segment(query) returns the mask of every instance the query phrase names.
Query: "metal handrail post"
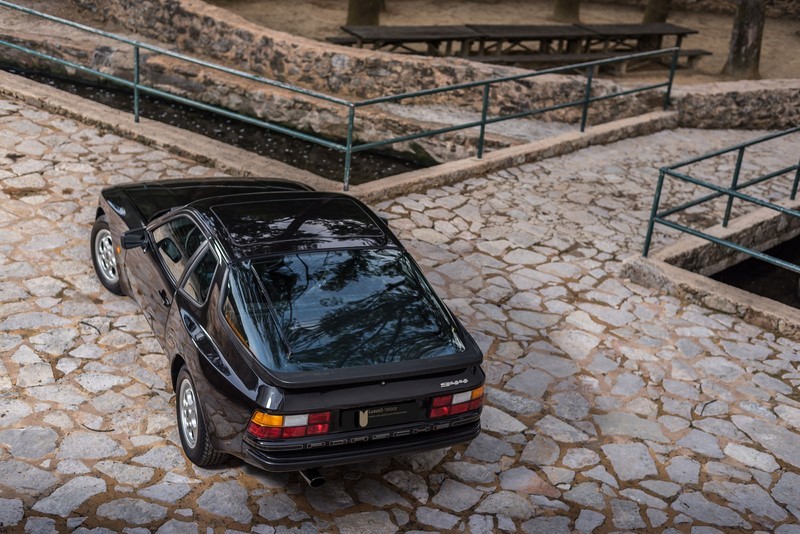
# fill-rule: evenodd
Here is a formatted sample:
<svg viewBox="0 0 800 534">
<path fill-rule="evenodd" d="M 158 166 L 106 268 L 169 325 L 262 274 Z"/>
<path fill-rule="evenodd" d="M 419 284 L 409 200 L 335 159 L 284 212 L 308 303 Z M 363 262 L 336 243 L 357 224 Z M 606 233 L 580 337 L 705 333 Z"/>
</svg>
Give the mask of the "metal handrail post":
<svg viewBox="0 0 800 534">
<path fill-rule="evenodd" d="M 665 172 L 662 168 L 660 171 L 651 211 L 651 214 L 645 240 L 642 257 L 647 257 L 650 249 L 653 231 L 656 219 L 665 176 Z"/>
<path fill-rule="evenodd" d="M 482 106 L 480 130 L 478 144 L 477 158 L 481 159 L 483 155 L 486 123 L 488 112 L 489 95 L 490 89 L 490 85 L 488 82 L 484 87 L 482 99 Z"/>
<path fill-rule="evenodd" d="M 798 185 L 800 185 L 800 161 L 798 161 L 798 167 L 796 171 L 792 189 L 791 196 L 791 200 L 795 200 L 796 198 L 797 193 L 798 189 Z"/>
<path fill-rule="evenodd" d="M 134 89 L 133 87 L 134 95 L 134 119 L 137 124 L 140 118 L 139 107 L 140 109 L 140 93 L 139 89 L 140 77 L 140 49 L 138 45 L 134 45 Z"/>
<path fill-rule="evenodd" d="M 745 149 L 745 147 L 741 147 L 738 152 L 735 168 L 731 183 L 731 190 L 735 191 L 737 189 L 739 176 L 743 160 Z M 734 198 L 733 195 L 729 195 L 722 224 L 723 227 L 727 227 L 730 217 Z"/>
<path fill-rule="evenodd" d="M 580 128 L 580 133 L 584 133 L 588 115 L 588 110 L 590 102 L 591 94 L 591 89 L 594 71 L 595 67 L 587 67 L 587 79 L 585 92 L 582 113 Z"/>
<path fill-rule="evenodd" d="M 349 188 L 352 153 L 353 132 L 355 116 L 355 106 L 351 105 L 349 106 L 347 134 L 346 142 L 345 157 L 344 180 L 343 190 L 348 192 Z"/>
<path fill-rule="evenodd" d="M 671 64 L 667 87 L 664 98 L 663 109 L 666 110 L 669 108 L 671 101 L 671 91 L 673 84 L 675 74 L 677 69 L 677 65 L 679 54 L 680 48 L 676 47 L 673 51 Z"/>
</svg>

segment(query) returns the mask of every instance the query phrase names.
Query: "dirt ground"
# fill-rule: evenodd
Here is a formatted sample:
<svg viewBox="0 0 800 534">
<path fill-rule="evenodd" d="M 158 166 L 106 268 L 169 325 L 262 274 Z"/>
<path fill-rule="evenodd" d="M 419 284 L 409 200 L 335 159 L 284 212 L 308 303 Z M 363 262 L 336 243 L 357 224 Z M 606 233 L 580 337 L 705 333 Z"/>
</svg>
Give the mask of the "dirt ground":
<svg viewBox="0 0 800 534">
<path fill-rule="evenodd" d="M 440 25 L 474 23 L 499 24 L 551 24 L 552 2 L 547 0 L 387 0 L 387 11 L 381 15 L 381 25 Z M 320 40 L 332 35 L 345 35 L 338 27 L 345 23 L 347 1 L 343 0 L 206 0 L 212 4 L 228 9 L 251 21 L 270 28 Z M 683 69 L 678 74 L 677 83 L 700 83 L 725 80 L 720 74 L 726 60 L 733 19 L 732 15 L 711 14 L 674 10 L 669 18 L 669 22 L 698 30 L 699 34 L 690 36 L 684 40 L 683 47 L 705 49 L 713 52 L 712 56 L 701 59 L 698 66 L 691 70 Z M 763 79 L 800 78 L 800 21 L 776 19 L 768 19 L 765 26 L 760 71 Z M 581 21 L 585 23 L 610 23 L 641 22 L 642 8 L 603 4 L 583 3 L 581 7 Z M 650 78 L 653 72 L 625 75 L 626 79 Z"/>
</svg>

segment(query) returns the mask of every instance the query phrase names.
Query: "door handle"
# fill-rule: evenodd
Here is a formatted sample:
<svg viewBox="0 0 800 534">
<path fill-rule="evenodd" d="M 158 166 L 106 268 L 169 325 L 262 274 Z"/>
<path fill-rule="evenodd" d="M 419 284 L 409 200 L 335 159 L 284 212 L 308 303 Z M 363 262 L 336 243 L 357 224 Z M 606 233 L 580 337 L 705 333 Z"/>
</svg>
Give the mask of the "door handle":
<svg viewBox="0 0 800 534">
<path fill-rule="evenodd" d="M 171 301 L 168 296 L 165 290 L 161 289 L 158 293 L 162 300 L 162 304 L 167 307 L 169 307 L 171 303 Z"/>
</svg>

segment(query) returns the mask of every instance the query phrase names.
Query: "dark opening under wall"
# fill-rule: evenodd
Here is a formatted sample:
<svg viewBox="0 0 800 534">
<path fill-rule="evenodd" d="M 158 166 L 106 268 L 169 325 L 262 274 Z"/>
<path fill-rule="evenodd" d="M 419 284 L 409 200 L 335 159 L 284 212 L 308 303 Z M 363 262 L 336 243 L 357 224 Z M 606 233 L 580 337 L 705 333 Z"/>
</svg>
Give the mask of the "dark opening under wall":
<svg viewBox="0 0 800 534">
<path fill-rule="evenodd" d="M 798 295 L 798 284 L 800 280 L 800 275 L 791 271 L 754 258 L 750 258 L 711 276 L 715 280 L 788 305 L 800 309 L 800 295 Z M 766 251 L 767 254 L 795 264 L 800 265 L 800 237 L 796 237 L 780 244 Z"/>
</svg>

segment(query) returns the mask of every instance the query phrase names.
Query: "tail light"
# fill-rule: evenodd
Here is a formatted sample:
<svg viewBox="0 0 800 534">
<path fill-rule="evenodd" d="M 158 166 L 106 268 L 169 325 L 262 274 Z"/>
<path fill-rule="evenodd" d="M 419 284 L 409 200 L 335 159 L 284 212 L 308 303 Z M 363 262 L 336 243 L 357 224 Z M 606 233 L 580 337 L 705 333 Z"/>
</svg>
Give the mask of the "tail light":
<svg viewBox="0 0 800 534">
<path fill-rule="evenodd" d="M 429 414 L 429 419 L 435 419 L 467 412 L 478 410 L 482 407 L 484 387 L 482 386 L 476 389 L 451 395 L 438 396 L 432 399 Z"/>
<path fill-rule="evenodd" d="M 297 438 L 325 434 L 329 432 L 330 428 L 331 412 L 320 412 L 307 414 L 289 415 L 278 415 L 266 413 L 256 410 L 253 414 L 247 428 L 247 432 L 252 436 L 258 439 L 275 440 Z"/>
</svg>

